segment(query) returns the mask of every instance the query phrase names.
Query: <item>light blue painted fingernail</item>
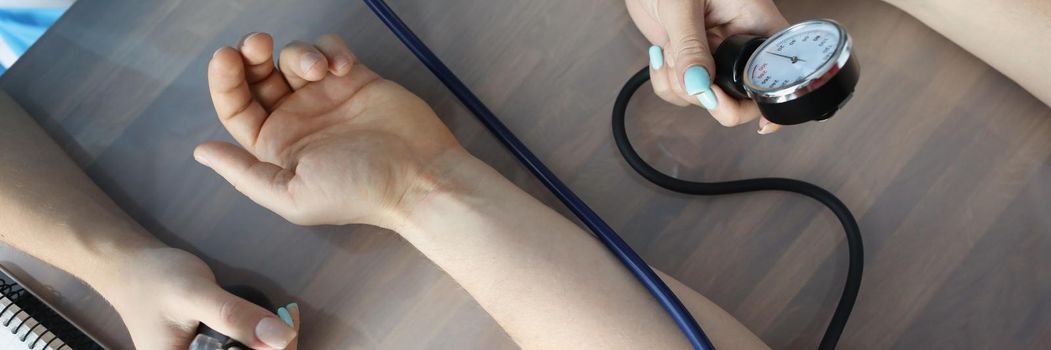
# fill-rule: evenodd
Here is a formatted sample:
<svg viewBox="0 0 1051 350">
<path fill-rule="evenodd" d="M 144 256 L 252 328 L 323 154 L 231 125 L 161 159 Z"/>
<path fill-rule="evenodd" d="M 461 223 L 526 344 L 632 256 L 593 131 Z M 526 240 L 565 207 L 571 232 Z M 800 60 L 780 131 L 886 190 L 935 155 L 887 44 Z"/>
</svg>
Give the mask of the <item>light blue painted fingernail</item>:
<svg viewBox="0 0 1051 350">
<path fill-rule="evenodd" d="M 293 309 L 298 310 L 299 308 L 297 303 L 293 302 L 286 306 L 287 309 L 291 310 Z"/>
<path fill-rule="evenodd" d="M 277 313 L 280 318 L 287 324 L 291 327 L 294 327 L 293 320 L 290 314 L 286 308 L 284 307 L 280 307 L 282 308 L 279 308 Z"/>
<path fill-rule="evenodd" d="M 717 98 L 714 93 L 711 89 L 710 89 L 697 96 L 698 100 L 705 109 L 712 110 L 716 108 L 718 104 Z"/>
<path fill-rule="evenodd" d="M 702 66 L 692 66 L 687 69 L 684 75 L 684 81 L 687 93 L 692 96 L 707 92 L 711 92 L 711 79 L 709 74 Z"/>
<path fill-rule="evenodd" d="M 658 45 L 654 45 L 649 48 L 649 53 L 650 65 L 653 70 L 659 70 L 663 66 L 664 60 L 662 49 Z"/>
</svg>

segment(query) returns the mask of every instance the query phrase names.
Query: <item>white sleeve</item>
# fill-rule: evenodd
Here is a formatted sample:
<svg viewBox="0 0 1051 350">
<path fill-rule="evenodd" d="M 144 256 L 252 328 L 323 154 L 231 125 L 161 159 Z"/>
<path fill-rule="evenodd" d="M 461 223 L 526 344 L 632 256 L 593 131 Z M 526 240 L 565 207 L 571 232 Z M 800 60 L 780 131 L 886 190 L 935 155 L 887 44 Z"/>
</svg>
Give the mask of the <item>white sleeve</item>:
<svg viewBox="0 0 1051 350">
<path fill-rule="evenodd" d="M 73 4 L 75 0 L 0 0 L 0 8 L 66 8 Z"/>
</svg>

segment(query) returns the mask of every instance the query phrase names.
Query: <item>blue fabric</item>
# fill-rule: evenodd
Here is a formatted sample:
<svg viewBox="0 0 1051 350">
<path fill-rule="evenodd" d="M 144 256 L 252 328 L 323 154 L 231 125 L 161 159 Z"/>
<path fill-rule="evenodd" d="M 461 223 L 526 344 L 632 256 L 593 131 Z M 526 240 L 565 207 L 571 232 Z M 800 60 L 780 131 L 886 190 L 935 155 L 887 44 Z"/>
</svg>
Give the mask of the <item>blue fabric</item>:
<svg viewBox="0 0 1051 350">
<path fill-rule="evenodd" d="M 65 12 L 66 8 L 18 8 L 16 9 L 0 9 L 0 35 L 15 54 L 20 56 Z"/>
</svg>

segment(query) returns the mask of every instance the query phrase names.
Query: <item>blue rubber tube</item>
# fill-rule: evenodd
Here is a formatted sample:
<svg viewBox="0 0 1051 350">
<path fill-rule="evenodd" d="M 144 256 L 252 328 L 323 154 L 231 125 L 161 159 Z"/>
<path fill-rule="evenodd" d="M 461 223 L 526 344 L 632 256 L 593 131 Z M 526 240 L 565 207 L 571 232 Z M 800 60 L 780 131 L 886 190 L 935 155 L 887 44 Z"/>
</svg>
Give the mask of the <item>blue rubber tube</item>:
<svg viewBox="0 0 1051 350">
<path fill-rule="evenodd" d="M 649 291 L 679 327 L 695 350 L 715 348 L 693 317 L 676 296 L 645 262 L 642 258 L 627 245 L 619 235 L 565 185 L 506 127 L 410 29 L 383 0 L 363 0 L 367 5 L 413 53 L 518 159 L 525 166 L 572 211 Z"/>
</svg>

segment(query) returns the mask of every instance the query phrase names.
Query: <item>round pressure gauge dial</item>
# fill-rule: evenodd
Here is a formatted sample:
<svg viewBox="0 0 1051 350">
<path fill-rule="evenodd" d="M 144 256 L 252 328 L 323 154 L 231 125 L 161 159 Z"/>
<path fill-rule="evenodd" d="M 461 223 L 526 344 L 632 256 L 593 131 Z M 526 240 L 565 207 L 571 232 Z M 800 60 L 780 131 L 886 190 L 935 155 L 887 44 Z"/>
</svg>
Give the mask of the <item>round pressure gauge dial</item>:
<svg viewBox="0 0 1051 350">
<path fill-rule="evenodd" d="M 726 39 L 716 51 L 715 56 L 717 68 L 716 81 L 726 92 L 738 98 L 749 98 L 755 100 L 764 116 L 774 123 L 785 125 L 797 124 L 812 120 L 824 120 L 829 118 L 849 100 L 858 81 L 859 69 L 852 51 L 853 42 L 843 26 L 831 20 L 810 20 L 793 25 L 767 38 L 754 36 L 736 35 Z"/>
</svg>

